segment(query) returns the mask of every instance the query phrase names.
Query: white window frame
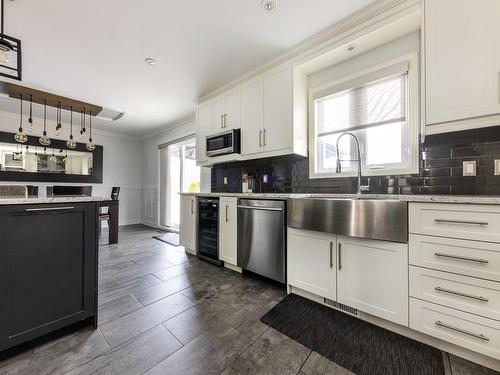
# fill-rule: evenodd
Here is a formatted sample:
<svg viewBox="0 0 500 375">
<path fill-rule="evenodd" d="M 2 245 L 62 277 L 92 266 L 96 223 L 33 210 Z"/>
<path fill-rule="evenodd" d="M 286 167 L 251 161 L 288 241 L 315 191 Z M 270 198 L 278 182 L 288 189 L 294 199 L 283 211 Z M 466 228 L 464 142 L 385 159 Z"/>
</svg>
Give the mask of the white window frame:
<svg viewBox="0 0 500 375">
<path fill-rule="evenodd" d="M 317 132 L 315 118 L 315 109 L 314 104 L 316 93 L 334 88 L 335 86 L 344 85 L 359 78 L 402 63 L 407 63 L 408 67 L 408 79 L 407 83 L 408 103 L 407 117 L 410 152 L 410 166 L 407 168 L 389 169 L 390 168 L 375 169 L 362 171 L 363 176 L 397 175 L 404 174 L 417 174 L 419 171 L 419 141 L 420 119 L 420 94 L 419 61 L 417 52 L 413 52 L 385 62 L 355 73 L 313 89 L 309 90 L 309 122 L 308 126 L 309 138 L 309 178 L 313 179 L 322 178 L 339 178 L 357 176 L 357 171 L 347 171 L 338 174 L 334 171 L 330 173 L 320 173 L 316 170 L 317 144 L 316 136 Z"/>
</svg>

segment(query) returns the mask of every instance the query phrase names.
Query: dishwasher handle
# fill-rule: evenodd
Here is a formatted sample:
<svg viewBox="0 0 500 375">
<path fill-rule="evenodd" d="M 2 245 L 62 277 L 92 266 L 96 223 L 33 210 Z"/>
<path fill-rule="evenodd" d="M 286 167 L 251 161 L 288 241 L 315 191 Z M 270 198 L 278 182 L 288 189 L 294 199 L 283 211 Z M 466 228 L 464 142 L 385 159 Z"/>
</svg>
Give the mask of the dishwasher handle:
<svg viewBox="0 0 500 375">
<path fill-rule="evenodd" d="M 254 210 L 271 211 L 283 211 L 283 208 L 271 207 L 252 206 L 237 205 L 238 208 Z"/>
</svg>

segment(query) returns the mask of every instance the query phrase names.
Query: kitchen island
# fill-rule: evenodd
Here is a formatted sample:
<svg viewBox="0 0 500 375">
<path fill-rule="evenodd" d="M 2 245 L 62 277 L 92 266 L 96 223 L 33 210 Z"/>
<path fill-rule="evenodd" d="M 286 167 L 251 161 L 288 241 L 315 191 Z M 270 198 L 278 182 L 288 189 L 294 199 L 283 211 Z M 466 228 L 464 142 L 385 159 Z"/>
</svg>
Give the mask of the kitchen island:
<svg viewBox="0 0 500 375">
<path fill-rule="evenodd" d="M 0 203 L 0 293 L 2 300 L 0 307 L 0 352 L 78 322 L 87 321 L 97 327 L 97 281 L 98 241 L 97 218 L 99 197 L 72 197 L 42 198 L 1 198 Z"/>
</svg>

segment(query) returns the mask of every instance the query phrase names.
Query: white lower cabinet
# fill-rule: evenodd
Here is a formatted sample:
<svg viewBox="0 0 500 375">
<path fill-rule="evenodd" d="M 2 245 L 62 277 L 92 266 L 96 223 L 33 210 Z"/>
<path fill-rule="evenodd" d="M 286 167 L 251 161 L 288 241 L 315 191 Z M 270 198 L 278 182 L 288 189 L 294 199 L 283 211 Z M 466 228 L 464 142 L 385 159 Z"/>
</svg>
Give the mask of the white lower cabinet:
<svg viewBox="0 0 500 375">
<path fill-rule="evenodd" d="M 449 342 L 494 358 L 500 358 L 500 322 L 443 306 L 419 300 L 420 299 L 410 298 L 410 328 Z"/>
<path fill-rule="evenodd" d="M 338 250 L 337 293 L 338 302 L 355 308 L 359 310 L 402 325 L 408 325 L 408 245 L 390 242 L 369 240 L 338 236 L 337 241 Z"/>
<path fill-rule="evenodd" d="M 194 254 L 196 254 L 196 232 L 197 224 L 197 198 L 194 196 L 181 196 L 180 201 L 180 244 L 185 247 L 187 252 Z"/>
<path fill-rule="evenodd" d="M 237 198 L 229 197 L 220 198 L 219 209 L 219 256 L 220 260 L 235 266 L 237 265 Z"/>
<path fill-rule="evenodd" d="M 336 257 L 335 253 L 336 243 L 336 236 L 315 232 L 288 228 L 288 264 L 287 268 L 288 274 L 288 284 L 306 291 L 331 300 L 336 300 Z"/>
</svg>

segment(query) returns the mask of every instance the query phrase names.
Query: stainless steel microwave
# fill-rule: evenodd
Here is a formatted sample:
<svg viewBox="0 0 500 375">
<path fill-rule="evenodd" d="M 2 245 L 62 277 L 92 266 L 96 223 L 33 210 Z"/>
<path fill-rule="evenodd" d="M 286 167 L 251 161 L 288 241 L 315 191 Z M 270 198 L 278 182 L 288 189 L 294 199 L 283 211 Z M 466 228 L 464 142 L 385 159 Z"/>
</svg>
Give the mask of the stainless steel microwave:
<svg viewBox="0 0 500 375">
<path fill-rule="evenodd" d="M 228 131 L 212 135 L 206 137 L 206 156 L 211 157 L 235 153 L 240 153 L 240 145 L 241 129 L 233 129 Z"/>
</svg>

